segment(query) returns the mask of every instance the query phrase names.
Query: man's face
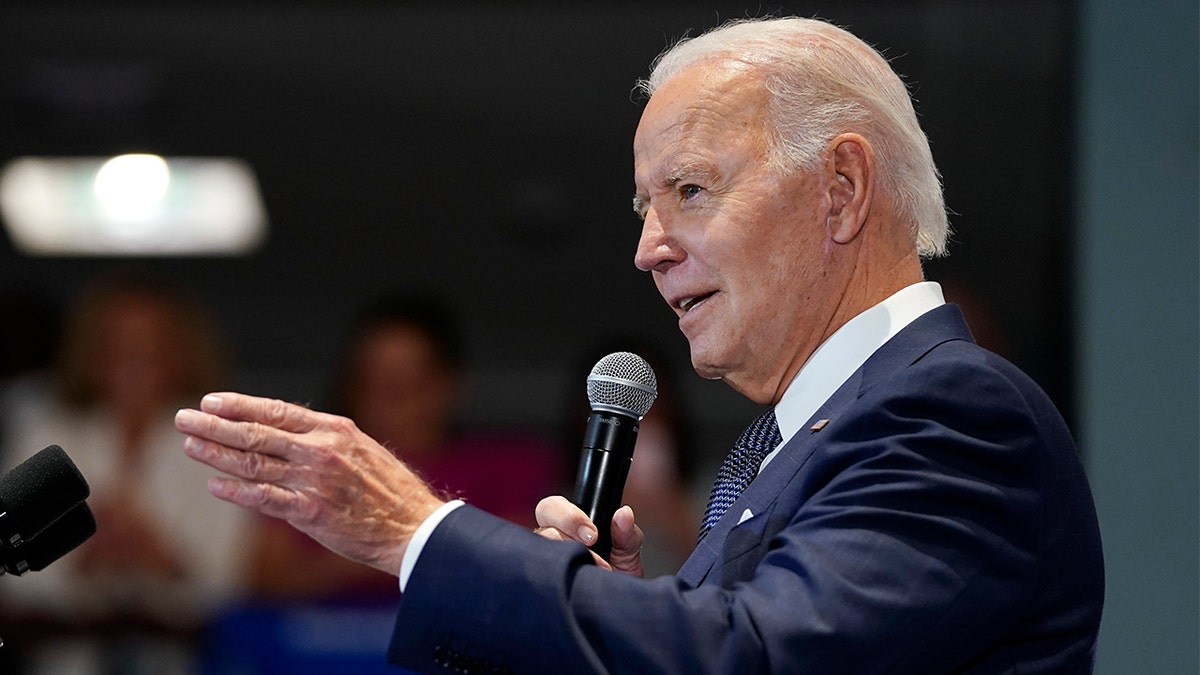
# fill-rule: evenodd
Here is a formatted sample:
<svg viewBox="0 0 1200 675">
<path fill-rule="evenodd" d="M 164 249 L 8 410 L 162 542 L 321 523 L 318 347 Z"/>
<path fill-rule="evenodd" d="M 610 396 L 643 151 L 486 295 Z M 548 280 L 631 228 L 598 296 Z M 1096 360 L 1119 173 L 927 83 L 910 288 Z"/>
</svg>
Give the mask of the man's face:
<svg viewBox="0 0 1200 675">
<path fill-rule="evenodd" d="M 667 81 L 648 102 L 634 139 L 636 208 L 645 220 L 635 262 L 643 271 L 651 271 L 661 295 L 678 315 L 680 329 L 689 340 L 694 368 L 702 377 L 722 379 L 749 398 L 762 403 L 774 403 L 800 367 L 824 337 L 836 297 L 825 265 L 832 249 L 824 223 L 830 198 L 819 173 L 786 175 L 769 167 L 764 131 L 767 120 L 767 92 L 738 64 L 709 62 L 689 68 Z"/>
</svg>

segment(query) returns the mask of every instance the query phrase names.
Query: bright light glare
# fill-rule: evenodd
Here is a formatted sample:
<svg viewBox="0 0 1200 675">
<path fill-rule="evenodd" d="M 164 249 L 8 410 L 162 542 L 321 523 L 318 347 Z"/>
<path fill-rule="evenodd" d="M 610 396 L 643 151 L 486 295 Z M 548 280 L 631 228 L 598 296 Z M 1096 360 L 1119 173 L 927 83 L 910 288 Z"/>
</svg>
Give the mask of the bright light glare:
<svg viewBox="0 0 1200 675">
<path fill-rule="evenodd" d="M 119 237 L 139 237 L 153 228 L 152 218 L 161 215 L 161 204 L 170 186 L 170 173 L 167 162 L 160 156 L 148 154 L 129 154 L 115 157 L 104 163 L 97 172 L 93 185 L 93 192 L 101 207 L 99 214 L 112 226 L 111 233 Z"/>
<path fill-rule="evenodd" d="M 255 176 L 245 161 L 228 158 L 165 158 L 147 153 L 106 158 L 17 158 L 0 171 L 0 213 L 15 248 L 29 255 L 139 255 L 245 254 L 257 248 L 265 238 L 267 219 Z"/>
</svg>

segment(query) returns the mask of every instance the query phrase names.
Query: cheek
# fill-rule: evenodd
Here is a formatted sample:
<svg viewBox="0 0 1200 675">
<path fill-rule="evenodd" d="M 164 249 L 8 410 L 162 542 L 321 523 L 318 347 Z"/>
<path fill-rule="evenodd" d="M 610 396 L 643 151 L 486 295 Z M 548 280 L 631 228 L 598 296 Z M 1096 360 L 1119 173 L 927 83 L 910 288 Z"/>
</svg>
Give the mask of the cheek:
<svg viewBox="0 0 1200 675">
<path fill-rule="evenodd" d="M 806 242 L 794 242 L 786 247 L 779 246 L 760 256 L 753 266 L 742 278 L 743 300 L 739 319 L 744 322 L 753 322 L 760 328 L 752 339 L 775 346 L 763 345 L 762 349 L 774 349 L 796 329 L 819 301 L 822 285 L 821 278 L 825 274 L 819 240 Z"/>
<path fill-rule="evenodd" d="M 656 271 L 652 271 L 651 273 L 656 289 L 659 291 L 660 295 L 663 295 L 663 279 L 661 273 Z"/>
</svg>

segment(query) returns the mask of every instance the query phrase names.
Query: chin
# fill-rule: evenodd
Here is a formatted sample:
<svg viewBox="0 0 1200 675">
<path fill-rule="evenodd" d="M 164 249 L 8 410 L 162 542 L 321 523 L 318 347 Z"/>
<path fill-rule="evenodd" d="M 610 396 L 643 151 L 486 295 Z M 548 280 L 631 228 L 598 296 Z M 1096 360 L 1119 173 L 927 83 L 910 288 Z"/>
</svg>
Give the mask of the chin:
<svg viewBox="0 0 1200 675">
<path fill-rule="evenodd" d="M 701 377 L 708 380 L 721 380 L 735 391 L 756 403 L 763 404 L 772 404 L 772 392 L 762 391 L 759 383 L 747 380 L 745 372 L 736 372 L 729 362 L 715 359 L 711 354 L 698 353 L 693 349 L 691 361 L 694 371 Z"/>
<path fill-rule="evenodd" d="M 723 378 L 726 369 L 711 359 L 693 349 L 691 356 L 691 360 L 694 371 L 701 377 L 708 380 L 718 380 Z"/>
</svg>

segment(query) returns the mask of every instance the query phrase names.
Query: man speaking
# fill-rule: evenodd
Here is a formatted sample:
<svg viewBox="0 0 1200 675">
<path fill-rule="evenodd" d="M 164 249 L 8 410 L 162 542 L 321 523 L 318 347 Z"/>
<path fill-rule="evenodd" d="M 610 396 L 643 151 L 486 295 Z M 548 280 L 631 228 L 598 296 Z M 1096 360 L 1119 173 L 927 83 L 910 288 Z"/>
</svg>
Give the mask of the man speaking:
<svg viewBox="0 0 1200 675">
<path fill-rule="evenodd" d="M 1091 494 L 1068 430 L 1047 396 L 1017 368 L 975 345 L 958 308 L 944 303 L 938 285 L 923 281 L 921 258 L 943 253 L 947 226 L 939 178 L 905 86 L 879 54 L 854 36 L 823 21 L 788 18 L 733 23 L 676 46 L 658 60 L 643 88 L 650 96 L 634 139 L 636 210 L 644 223 L 635 259 L 679 318 L 698 375 L 721 379 L 764 409 L 727 457 L 714 487 L 697 549 L 674 577 L 640 579 L 641 532 L 628 508 L 595 525 L 561 496 L 539 504 L 539 536 L 457 502 L 444 503 L 401 463 L 347 420 L 272 400 L 220 392 L 176 416 L 187 454 L 228 474 L 209 482 L 213 495 L 286 520 L 341 554 L 398 575 L 403 592 L 389 659 L 421 672 L 600 673 L 1089 673 L 1104 598 L 1101 548 Z M 596 541 L 596 527 L 611 528 L 612 554 L 599 562 L 583 545 Z"/>
</svg>

